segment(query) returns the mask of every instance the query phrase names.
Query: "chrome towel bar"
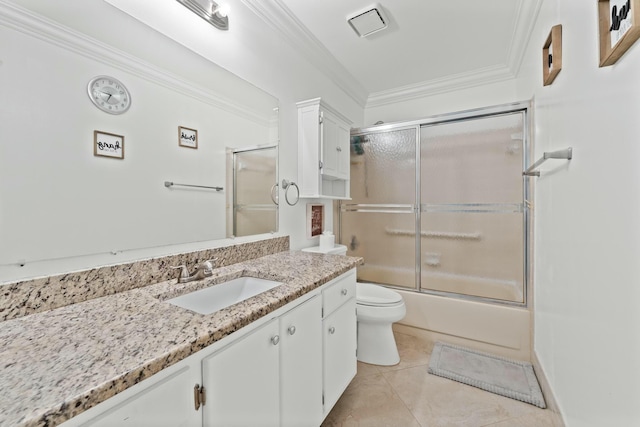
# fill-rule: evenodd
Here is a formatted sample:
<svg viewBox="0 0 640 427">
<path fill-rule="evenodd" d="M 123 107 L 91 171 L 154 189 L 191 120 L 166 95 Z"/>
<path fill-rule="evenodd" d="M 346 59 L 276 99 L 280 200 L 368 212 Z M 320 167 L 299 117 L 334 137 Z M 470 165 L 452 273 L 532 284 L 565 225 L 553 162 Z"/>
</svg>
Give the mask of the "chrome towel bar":
<svg viewBox="0 0 640 427">
<path fill-rule="evenodd" d="M 214 186 L 208 186 L 196 185 L 184 184 L 176 183 L 168 181 L 165 181 L 164 184 L 165 187 L 169 188 L 173 186 L 192 187 L 199 188 L 212 189 L 218 191 L 222 191 L 224 187 Z"/>
<path fill-rule="evenodd" d="M 572 160 L 572 147 L 569 148 L 552 152 L 544 152 L 542 157 L 527 169 L 523 172 L 523 176 L 540 176 L 540 171 L 534 170 L 548 159 L 561 159 Z"/>
</svg>

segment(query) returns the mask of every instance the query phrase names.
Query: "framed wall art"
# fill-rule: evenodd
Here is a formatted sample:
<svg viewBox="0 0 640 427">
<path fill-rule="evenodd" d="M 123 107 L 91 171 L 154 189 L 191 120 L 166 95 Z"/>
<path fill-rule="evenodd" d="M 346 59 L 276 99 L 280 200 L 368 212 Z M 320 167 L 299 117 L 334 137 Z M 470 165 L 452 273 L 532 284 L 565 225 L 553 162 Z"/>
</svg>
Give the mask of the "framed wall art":
<svg viewBox="0 0 640 427">
<path fill-rule="evenodd" d="M 181 126 L 178 126 L 178 134 L 179 146 L 181 146 L 196 149 L 198 148 L 198 137 L 197 130 Z"/>
<path fill-rule="evenodd" d="M 542 53 L 543 71 L 543 85 L 546 86 L 552 83 L 562 68 L 562 25 L 555 25 L 551 30 L 544 44 Z"/>
<path fill-rule="evenodd" d="M 322 234 L 324 230 L 324 204 L 307 204 L 307 238 L 312 238 L 318 236 Z"/>
<path fill-rule="evenodd" d="M 598 66 L 603 67 L 614 64 L 640 37 L 640 0 L 598 0 L 600 62 Z"/>
<path fill-rule="evenodd" d="M 124 136 L 96 130 L 94 132 L 94 156 L 110 157 L 111 158 L 124 159 Z"/>
</svg>

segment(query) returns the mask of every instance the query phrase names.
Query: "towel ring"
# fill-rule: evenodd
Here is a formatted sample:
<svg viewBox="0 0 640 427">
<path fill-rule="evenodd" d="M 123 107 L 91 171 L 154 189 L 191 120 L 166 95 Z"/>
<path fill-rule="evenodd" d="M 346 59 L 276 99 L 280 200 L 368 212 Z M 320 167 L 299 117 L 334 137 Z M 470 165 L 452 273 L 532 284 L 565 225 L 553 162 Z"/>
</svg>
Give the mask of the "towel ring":
<svg viewBox="0 0 640 427">
<path fill-rule="evenodd" d="M 299 200 L 300 192 L 298 185 L 295 182 L 284 179 L 282 181 L 282 188 L 285 189 L 285 199 L 287 203 L 291 206 L 293 206 L 297 204 Z M 294 203 L 291 203 L 291 202 L 288 197 L 288 192 L 291 186 L 293 186 L 296 188 L 297 192 L 296 199 Z"/>
<path fill-rule="evenodd" d="M 279 188 L 278 183 L 275 183 L 271 188 L 270 193 L 271 199 L 276 206 L 277 206 L 280 204 L 278 203 L 277 190 L 275 196 L 274 193 L 274 189 Z"/>
</svg>

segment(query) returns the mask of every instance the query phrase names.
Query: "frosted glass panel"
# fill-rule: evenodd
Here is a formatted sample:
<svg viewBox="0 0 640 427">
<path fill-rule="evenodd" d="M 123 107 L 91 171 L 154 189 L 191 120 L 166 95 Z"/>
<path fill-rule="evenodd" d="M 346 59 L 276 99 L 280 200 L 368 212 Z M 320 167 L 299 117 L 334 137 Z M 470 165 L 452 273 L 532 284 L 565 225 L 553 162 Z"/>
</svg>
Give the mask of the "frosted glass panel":
<svg viewBox="0 0 640 427">
<path fill-rule="evenodd" d="M 421 240 L 422 259 L 421 286 L 425 289 L 477 296 L 515 302 L 524 302 L 523 285 L 524 234 L 522 213 L 475 213 L 465 212 L 459 213 L 448 212 L 444 213 L 422 213 Z"/>
<path fill-rule="evenodd" d="M 275 147 L 269 147 L 234 153 L 234 186 L 233 219 L 233 235 L 238 237 L 277 231 L 277 205 L 271 200 L 271 188 L 277 182 L 276 171 L 276 165 L 277 151 Z"/>
<path fill-rule="evenodd" d="M 348 255 L 364 257 L 365 264 L 357 268 L 358 281 L 371 282 L 411 288 L 415 288 L 415 214 L 409 213 L 342 212 L 342 220 L 341 243 L 348 247 Z"/>
<path fill-rule="evenodd" d="M 523 198 L 523 183 L 522 179 L 523 163 L 523 113 L 519 112 L 491 117 L 487 117 L 421 127 L 421 188 L 422 204 L 508 203 L 521 203 Z"/>
<path fill-rule="evenodd" d="M 238 205 L 273 204 L 270 193 L 272 185 L 276 183 L 276 147 L 236 153 L 236 162 L 235 166 L 236 180 L 236 202 Z"/>
<path fill-rule="evenodd" d="M 355 136 L 351 138 L 351 192 L 352 204 L 413 204 L 415 200 L 416 162 L 416 129 L 380 133 L 363 136 Z"/>
</svg>

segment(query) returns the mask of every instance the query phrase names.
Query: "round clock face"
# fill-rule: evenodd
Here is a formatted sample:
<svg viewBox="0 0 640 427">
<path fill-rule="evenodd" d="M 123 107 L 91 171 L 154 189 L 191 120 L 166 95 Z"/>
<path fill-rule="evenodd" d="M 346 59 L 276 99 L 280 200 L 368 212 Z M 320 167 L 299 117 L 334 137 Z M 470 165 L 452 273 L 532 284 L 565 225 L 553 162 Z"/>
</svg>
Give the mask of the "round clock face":
<svg viewBox="0 0 640 427">
<path fill-rule="evenodd" d="M 100 109 L 111 114 L 121 114 L 127 111 L 131 104 L 131 98 L 129 92 L 123 84 L 114 78 L 107 76 L 99 76 L 92 79 L 88 85 L 88 94 L 93 103 Z"/>
</svg>

